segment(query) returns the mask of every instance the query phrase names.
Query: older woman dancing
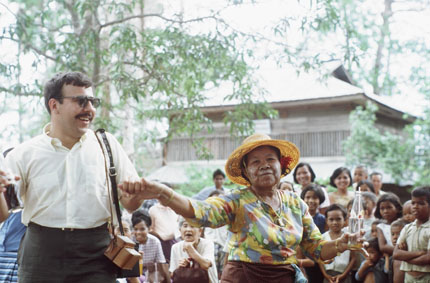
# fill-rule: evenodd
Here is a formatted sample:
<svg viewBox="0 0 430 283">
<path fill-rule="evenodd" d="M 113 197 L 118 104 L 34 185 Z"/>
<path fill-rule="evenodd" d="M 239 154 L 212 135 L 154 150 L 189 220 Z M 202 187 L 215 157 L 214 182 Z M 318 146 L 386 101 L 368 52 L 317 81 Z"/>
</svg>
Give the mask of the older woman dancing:
<svg viewBox="0 0 430 283">
<path fill-rule="evenodd" d="M 248 282 L 294 282 L 295 276 L 295 270 L 292 265 L 298 263 L 295 250 L 299 246 L 309 255 L 315 259 L 328 260 L 348 249 L 348 234 L 334 241 L 322 241 L 320 232 L 314 223 L 308 211 L 307 205 L 293 192 L 277 190 L 281 178 L 291 172 L 299 160 L 299 150 L 293 143 L 282 140 L 273 140 L 269 136 L 261 134 L 254 134 L 244 140 L 242 144 L 228 158 L 225 169 L 228 177 L 231 181 L 245 187 L 221 196 L 208 198 L 204 201 L 193 200 L 176 193 L 170 188 L 158 183 L 148 181 L 144 179 L 139 183 L 125 183 L 121 188 L 124 193 L 133 194 L 138 194 L 143 198 L 157 198 L 163 205 L 171 207 L 175 212 L 185 217 L 192 224 L 198 226 L 205 226 L 214 228 L 227 225 L 232 234 L 229 243 L 229 260 L 223 271 L 221 282 L 233 282 L 237 283 Z"/>
</svg>

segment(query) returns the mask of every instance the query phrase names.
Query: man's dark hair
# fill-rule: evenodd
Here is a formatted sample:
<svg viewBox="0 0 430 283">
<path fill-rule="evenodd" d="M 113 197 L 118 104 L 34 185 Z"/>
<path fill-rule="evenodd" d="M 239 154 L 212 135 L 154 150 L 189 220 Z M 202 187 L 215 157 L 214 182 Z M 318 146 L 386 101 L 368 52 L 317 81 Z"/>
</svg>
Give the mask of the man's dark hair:
<svg viewBox="0 0 430 283">
<path fill-rule="evenodd" d="M 382 178 L 382 173 L 378 172 L 374 171 L 376 172 L 372 172 L 369 176 L 371 178 L 376 175 L 381 176 L 381 180 Z"/>
<path fill-rule="evenodd" d="M 328 216 L 328 212 L 332 211 L 336 211 L 337 210 L 341 211 L 345 221 L 347 218 L 347 212 L 346 208 L 342 205 L 334 203 L 329 206 L 328 207 L 325 212 L 325 216 L 327 220 Z"/>
<path fill-rule="evenodd" d="M 224 178 L 226 177 L 223 171 L 219 169 L 216 169 L 213 173 L 213 179 L 215 179 L 215 177 L 219 175 L 223 177 Z"/>
<path fill-rule="evenodd" d="M 421 186 L 416 188 L 411 192 L 411 196 L 414 197 L 426 197 L 426 200 L 429 205 L 430 205 L 430 186 Z"/>
<path fill-rule="evenodd" d="M 311 183 L 304 188 L 303 189 L 300 196 L 304 201 L 305 196 L 308 191 L 313 191 L 319 200 L 321 205 L 325 200 L 325 196 L 323 190 L 319 185 Z"/>
<path fill-rule="evenodd" d="M 298 184 L 299 184 L 297 179 L 296 177 L 298 169 L 305 166 L 307 167 L 311 175 L 311 182 L 315 182 L 314 181 L 316 177 L 316 176 L 312 168 L 309 163 L 304 162 L 300 162 L 295 168 L 293 172 L 293 178 L 295 183 Z"/>
<path fill-rule="evenodd" d="M 92 83 L 89 77 L 84 74 L 80 72 L 63 72 L 57 74 L 47 82 L 44 87 L 44 95 L 45 105 L 50 115 L 51 111 L 48 104 L 50 99 L 53 98 L 57 100 L 61 103 L 63 102 L 62 94 L 61 90 L 62 90 L 63 85 L 70 85 L 87 88 L 92 86 Z"/>
</svg>

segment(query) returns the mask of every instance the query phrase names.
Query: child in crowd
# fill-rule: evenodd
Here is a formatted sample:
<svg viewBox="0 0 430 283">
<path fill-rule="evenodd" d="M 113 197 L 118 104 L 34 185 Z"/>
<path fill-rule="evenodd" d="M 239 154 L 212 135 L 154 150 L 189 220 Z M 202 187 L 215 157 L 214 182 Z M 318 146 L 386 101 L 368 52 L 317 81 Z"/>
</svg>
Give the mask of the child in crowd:
<svg viewBox="0 0 430 283">
<path fill-rule="evenodd" d="M 385 223 L 378 224 L 377 229 L 379 245 L 379 249 L 390 256 L 393 254 L 394 247 L 391 240 L 391 223 L 398 219 L 402 217 L 402 206 L 399 198 L 395 194 L 391 193 L 386 193 L 379 198 L 377 204 L 375 213 L 375 217 L 381 219 L 385 220 Z"/>
<path fill-rule="evenodd" d="M 405 277 L 404 282 L 409 283 L 414 282 L 418 283 L 425 282 L 430 282 L 430 223 L 429 219 L 430 207 L 430 186 L 425 187 L 418 187 L 413 190 L 411 194 L 412 211 L 416 217 L 415 221 L 405 226 L 402 230 L 398 239 L 398 243 L 394 251 L 393 257 L 394 259 L 403 261 L 400 266 L 400 270 L 405 271 Z"/>
<path fill-rule="evenodd" d="M 384 221 L 380 219 L 376 219 L 372 222 L 371 227 L 371 231 L 370 238 L 376 238 L 378 237 L 377 230 L 377 225 L 381 224 L 379 223 L 384 223 Z"/>
<path fill-rule="evenodd" d="M 281 181 L 278 188 L 279 190 L 283 190 L 295 192 L 294 190 L 294 186 L 291 182 L 287 181 Z"/>
<path fill-rule="evenodd" d="M 365 166 L 363 165 L 359 165 L 354 169 L 353 178 L 354 188 L 357 188 L 360 181 L 367 180 L 368 178 L 368 172 Z"/>
<path fill-rule="evenodd" d="M 393 257 L 389 257 L 389 258 L 388 262 L 386 260 L 386 266 L 389 262 L 389 266 L 387 269 L 389 270 L 388 274 L 389 280 L 390 283 L 395 282 L 404 282 L 404 272 L 400 270 L 400 267 L 401 261 L 397 260 L 394 260 Z M 394 247 L 396 246 L 398 238 L 399 238 L 401 231 L 403 228 L 407 223 L 402 219 L 398 219 L 392 223 L 391 226 L 391 239 Z"/>
<path fill-rule="evenodd" d="M 403 219 L 407 224 L 412 223 L 415 219 L 415 217 L 413 213 L 412 212 L 412 207 L 411 200 L 407 200 L 403 205 Z"/>
<path fill-rule="evenodd" d="M 324 194 L 322 190 L 323 190 L 319 185 L 311 183 L 302 189 L 301 197 L 308 206 L 309 212 L 312 217 L 314 222 L 319 229 L 321 233 L 325 233 L 325 223 L 326 221 L 325 216 L 319 213 L 318 210 L 319 205 L 324 202 L 325 198 Z"/>
<path fill-rule="evenodd" d="M 198 263 L 200 267 L 208 271 L 209 278 L 211 283 L 218 283 L 218 279 L 214 255 L 214 245 L 212 241 L 207 239 L 201 238 L 202 228 L 196 228 L 190 225 L 181 215 L 179 218 L 179 224 L 182 241 L 177 243 L 172 246 L 170 267 L 169 270 L 172 274 L 178 267 L 186 267 L 191 263 L 191 259 Z"/>
<path fill-rule="evenodd" d="M 364 214 L 363 229 L 365 232 L 365 238 L 370 240 L 371 236 L 371 226 L 375 219 L 374 215 L 374 211 L 376 206 L 377 198 L 375 194 L 371 192 L 365 191 L 366 192 L 362 192 L 363 206 Z"/>
<path fill-rule="evenodd" d="M 340 167 L 335 169 L 330 178 L 330 185 L 336 188 L 338 190 L 329 194 L 330 203 L 332 204 L 336 203 L 341 205 L 346 208 L 349 201 L 354 198 L 354 194 L 352 191 L 348 191 L 348 187 L 352 186 L 352 179 L 351 174 L 348 168 L 344 167 Z"/>
<path fill-rule="evenodd" d="M 384 268 L 385 262 L 382 253 L 379 248 L 378 241 L 376 238 L 373 238 L 368 241 L 368 245 L 366 248 L 368 255 L 366 259 L 362 263 L 360 267 L 355 275 L 355 279 L 358 281 L 371 282 L 384 283 L 388 283 L 388 277 L 386 271 Z"/>
<path fill-rule="evenodd" d="M 146 270 L 145 265 L 153 263 L 165 263 L 166 261 L 162 249 L 160 241 L 158 238 L 148 233 L 151 225 L 151 219 L 149 215 L 145 212 L 140 209 L 132 214 L 132 219 L 133 231 L 135 240 L 139 245 L 139 252 L 142 253 L 143 271 L 144 274 Z"/>
<path fill-rule="evenodd" d="M 352 268 L 355 263 L 356 259 L 354 252 L 347 250 L 335 257 L 331 263 L 325 264 L 319 263 L 322 272 L 324 277 L 325 277 L 324 282 L 332 283 L 335 282 L 342 283 L 340 282 L 347 283 L 351 282 L 350 272 Z M 322 240 L 334 240 L 340 238 L 344 234 L 343 230 L 347 213 L 346 209 L 342 206 L 338 204 L 331 204 L 327 209 L 325 213 L 327 225 L 329 230 L 322 235 Z"/>
<path fill-rule="evenodd" d="M 378 229 L 377 227 L 379 223 L 384 223 L 384 221 L 380 219 L 375 218 L 375 220 L 373 220 L 370 230 L 370 238 L 378 238 Z"/>
<path fill-rule="evenodd" d="M 357 188 L 360 188 L 360 191 L 365 192 L 370 192 L 374 193 L 375 192 L 373 184 L 370 181 L 366 180 L 362 180 L 357 183 Z"/>
</svg>

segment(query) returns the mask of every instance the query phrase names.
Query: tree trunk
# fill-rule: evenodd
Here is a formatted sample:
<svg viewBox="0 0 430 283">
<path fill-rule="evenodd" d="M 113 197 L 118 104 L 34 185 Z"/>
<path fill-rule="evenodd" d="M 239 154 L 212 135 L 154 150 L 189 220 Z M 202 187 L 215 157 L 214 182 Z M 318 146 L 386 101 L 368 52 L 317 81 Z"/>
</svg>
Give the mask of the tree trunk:
<svg viewBox="0 0 430 283">
<path fill-rule="evenodd" d="M 383 55 L 382 54 L 385 47 L 385 43 L 386 39 L 389 34 L 389 20 L 392 15 L 392 6 L 393 0 L 385 0 L 385 8 L 382 14 L 383 19 L 383 23 L 380 29 L 380 37 L 378 42 L 378 46 L 376 54 L 372 84 L 373 90 L 375 94 L 379 94 L 382 87 L 379 81 L 379 78 L 381 74 L 382 64 L 382 59 Z M 390 52 L 389 50 L 386 52 Z"/>
</svg>

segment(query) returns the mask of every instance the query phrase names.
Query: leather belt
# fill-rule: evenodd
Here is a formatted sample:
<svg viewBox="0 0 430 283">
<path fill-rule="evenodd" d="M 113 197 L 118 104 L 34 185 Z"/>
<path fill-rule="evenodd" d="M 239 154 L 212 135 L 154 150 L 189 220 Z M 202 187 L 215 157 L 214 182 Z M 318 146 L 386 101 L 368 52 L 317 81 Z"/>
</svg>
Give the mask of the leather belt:
<svg viewBox="0 0 430 283">
<path fill-rule="evenodd" d="M 65 228 L 67 227 L 61 228 L 57 228 L 42 226 L 38 224 L 31 222 L 30 222 L 28 226 L 29 227 L 33 227 L 40 230 L 53 231 L 63 231 L 67 232 L 80 231 L 92 231 L 103 230 L 107 230 L 108 224 L 106 223 L 101 225 L 101 226 L 90 228 Z"/>
</svg>

